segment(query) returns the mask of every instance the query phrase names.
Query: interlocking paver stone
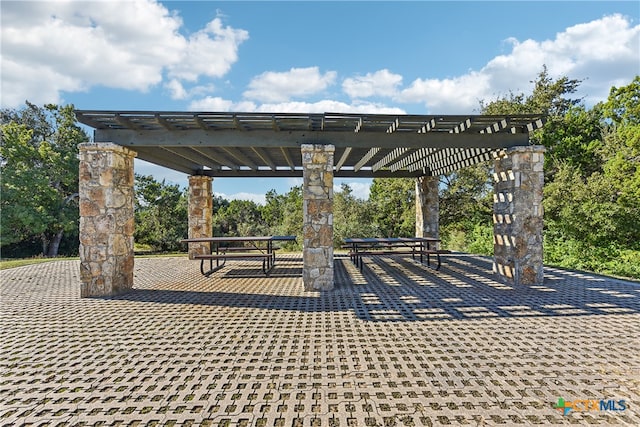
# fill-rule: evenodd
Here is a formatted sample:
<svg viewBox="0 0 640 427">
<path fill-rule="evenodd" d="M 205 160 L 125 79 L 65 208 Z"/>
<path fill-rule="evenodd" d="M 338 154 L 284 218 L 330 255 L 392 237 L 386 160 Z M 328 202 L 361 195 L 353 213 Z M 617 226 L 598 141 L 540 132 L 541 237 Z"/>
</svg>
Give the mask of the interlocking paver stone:
<svg viewBox="0 0 640 427">
<path fill-rule="evenodd" d="M 486 258 L 456 254 L 446 258 L 440 271 L 431 270 L 407 257 L 366 259 L 362 273 L 345 256 L 336 256 L 335 290 L 323 293 L 302 290 L 300 255 L 285 255 L 267 278 L 251 263 L 233 262 L 207 279 L 199 274 L 197 264 L 182 257 L 136 259 L 134 291 L 117 297 L 80 299 L 79 262 L 61 261 L 1 271 L 0 425 L 288 426 L 555 425 L 640 425 L 640 284 L 585 273 L 546 268 L 544 285 L 515 287 L 496 281 Z M 571 411 L 566 416 L 553 406 L 560 397 L 568 401 L 590 399 L 625 400 L 626 410 Z"/>
</svg>

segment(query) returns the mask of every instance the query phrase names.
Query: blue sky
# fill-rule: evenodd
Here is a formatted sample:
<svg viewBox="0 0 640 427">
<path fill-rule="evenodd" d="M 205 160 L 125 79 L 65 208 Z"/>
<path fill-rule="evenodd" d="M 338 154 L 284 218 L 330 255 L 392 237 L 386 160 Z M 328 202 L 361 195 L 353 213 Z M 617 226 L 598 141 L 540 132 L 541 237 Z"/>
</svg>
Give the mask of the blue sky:
<svg viewBox="0 0 640 427">
<path fill-rule="evenodd" d="M 605 99 L 611 86 L 627 85 L 640 71 L 640 7 L 637 1 L 507 2 L 286 2 L 138 1 L 45 2 L 1 0 L 2 108 L 18 108 L 27 100 L 37 103 L 72 103 L 79 109 L 128 110 L 329 112 L 477 114 L 480 100 L 489 101 L 512 91 L 529 93 L 530 83 L 546 63 L 551 77 L 564 76 L 584 80 L 578 94 L 588 106 Z M 271 188 L 282 194 L 301 181 L 286 179 L 224 179 L 215 179 L 213 191 L 228 198 L 245 198 L 260 201 Z M 137 161 L 136 171 L 186 186 L 185 175 Z M 370 180 L 346 180 L 357 194 L 366 198 Z"/>
</svg>

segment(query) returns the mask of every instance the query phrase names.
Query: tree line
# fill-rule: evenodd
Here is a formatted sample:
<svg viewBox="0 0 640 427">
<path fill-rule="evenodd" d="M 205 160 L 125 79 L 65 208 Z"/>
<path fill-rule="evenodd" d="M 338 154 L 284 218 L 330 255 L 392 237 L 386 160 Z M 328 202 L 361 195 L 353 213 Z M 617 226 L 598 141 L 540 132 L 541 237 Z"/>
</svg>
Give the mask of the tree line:
<svg viewBox="0 0 640 427">
<path fill-rule="evenodd" d="M 610 88 L 609 99 L 590 108 L 573 96 L 581 82 L 567 77 L 552 79 L 544 67 L 535 80 L 531 94 L 510 93 L 493 101 L 479 103 L 480 114 L 546 114 L 545 126 L 531 135 L 532 143 L 545 146 L 544 233 L 546 263 L 573 268 L 640 278 L 640 75 L 626 86 Z M 46 105 L 41 107 L 28 103 L 20 110 L 1 110 L 0 165 L 2 169 L 1 196 L 1 251 L 4 258 L 44 255 L 75 254 L 78 248 L 78 169 L 77 144 L 90 140 L 73 117 L 73 106 Z M 489 161 L 440 177 L 440 233 L 445 248 L 491 256 L 493 249 L 493 198 L 492 165 Z M 372 183 L 369 197 L 365 200 L 355 197 L 351 188 L 343 184 L 334 195 L 334 246 L 339 247 L 346 236 L 413 236 L 415 231 L 415 183 L 413 179 L 376 179 Z M 178 242 L 187 235 L 187 192 L 176 185 L 156 181 L 152 176 L 136 175 L 135 240 L 140 246 L 153 251 L 184 251 Z M 285 195 L 270 190 L 263 205 L 241 200 L 228 200 L 214 196 L 214 235 L 302 234 L 302 187 L 293 187 Z M 300 238 L 287 249 L 298 250 L 302 242 Z"/>
</svg>

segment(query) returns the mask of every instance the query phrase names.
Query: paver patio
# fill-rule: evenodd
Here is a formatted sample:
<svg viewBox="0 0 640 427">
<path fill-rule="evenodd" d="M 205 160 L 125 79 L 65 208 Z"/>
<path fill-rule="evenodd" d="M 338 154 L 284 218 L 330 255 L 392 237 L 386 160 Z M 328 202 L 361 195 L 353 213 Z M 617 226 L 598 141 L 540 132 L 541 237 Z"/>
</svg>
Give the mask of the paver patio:
<svg viewBox="0 0 640 427">
<path fill-rule="evenodd" d="M 325 293 L 304 292 L 301 280 L 302 257 L 284 256 L 268 278 L 255 263 L 232 263 L 207 279 L 199 274 L 197 262 L 181 258 L 136 258 L 134 291 L 118 297 L 80 299 L 79 261 L 61 261 L 0 271 L 2 303 L 0 425 L 151 425 L 364 426 L 585 424 L 640 425 L 640 284 L 583 273 L 546 268 L 544 286 L 514 288 L 495 281 L 489 259 L 465 255 L 447 256 L 440 271 L 433 271 L 405 257 L 368 259 L 362 273 L 345 258 L 336 259 L 336 289 Z M 625 400 L 626 410 L 570 411 L 567 415 L 553 406 L 560 399 Z"/>
</svg>

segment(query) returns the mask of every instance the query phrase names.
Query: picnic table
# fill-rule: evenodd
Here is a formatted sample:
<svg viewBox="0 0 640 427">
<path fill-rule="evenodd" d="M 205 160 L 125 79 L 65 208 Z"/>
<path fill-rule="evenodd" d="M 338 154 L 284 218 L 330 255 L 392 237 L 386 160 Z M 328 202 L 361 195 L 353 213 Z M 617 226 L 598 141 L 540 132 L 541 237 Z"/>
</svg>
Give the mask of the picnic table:
<svg viewBox="0 0 640 427">
<path fill-rule="evenodd" d="M 389 238 L 348 238 L 344 240 L 346 248 L 350 249 L 349 256 L 352 262 L 362 271 L 364 256 L 391 255 L 411 255 L 414 260 L 418 256 L 422 264 L 426 255 L 427 266 L 431 266 L 430 256 L 434 255 L 437 261 L 435 269 L 439 271 L 441 264 L 440 254 L 451 253 L 447 250 L 437 249 L 437 244 L 441 239 L 426 237 L 393 237 Z"/>
<path fill-rule="evenodd" d="M 210 247 L 208 254 L 197 254 L 193 258 L 201 261 L 200 266 L 200 270 L 203 275 L 208 277 L 213 273 L 224 267 L 227 260 L 232 259 L 254 259 L 262 261 L 262 269 L 266 276 L 274 266 L 276 258 L 275 253 L 279 248 L 274 246 L 274 242 L 291 241 L 295 241 L 297 236 L 289 235 L 283 236 L 255 236 L 213 237 L 193 238 L 180 240 L 183 243 L 209 243 Z M 209 269 L 205 271 L 205 262 L 209 260 Z"/>
</svg>

